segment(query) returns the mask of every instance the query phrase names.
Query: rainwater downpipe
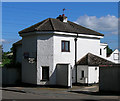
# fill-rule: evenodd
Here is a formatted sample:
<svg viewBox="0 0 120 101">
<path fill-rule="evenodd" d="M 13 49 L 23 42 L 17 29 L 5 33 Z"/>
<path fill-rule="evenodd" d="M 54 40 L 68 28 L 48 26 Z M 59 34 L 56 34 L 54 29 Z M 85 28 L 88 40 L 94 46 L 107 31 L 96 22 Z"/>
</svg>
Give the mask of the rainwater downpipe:
<svg viewBox="0 0 120 101">
<path fill-rule="evenodd" d="M 75 42 L 75 75 L 76 79 L 75 77 L 76 81 L 75 79 L 76 82 L 75 82 L 77 85 L 77 43 L 78 33 L 74 40 Z"/>
</svg>

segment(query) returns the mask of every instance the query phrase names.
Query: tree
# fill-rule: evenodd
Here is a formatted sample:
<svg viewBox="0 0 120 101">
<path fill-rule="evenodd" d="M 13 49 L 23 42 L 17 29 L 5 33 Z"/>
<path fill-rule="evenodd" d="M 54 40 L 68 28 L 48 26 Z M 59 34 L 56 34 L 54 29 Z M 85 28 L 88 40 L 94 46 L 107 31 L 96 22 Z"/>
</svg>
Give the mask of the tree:
<svg viewBox="0 0 120 101">
<path fill-rule="evenodd" d="M 110 46 L 105 47 L 107 48 L 107 57 L 111 55 L 109 54 L 112 54 L 113 50 L 108 47 Z"/>
</svg>

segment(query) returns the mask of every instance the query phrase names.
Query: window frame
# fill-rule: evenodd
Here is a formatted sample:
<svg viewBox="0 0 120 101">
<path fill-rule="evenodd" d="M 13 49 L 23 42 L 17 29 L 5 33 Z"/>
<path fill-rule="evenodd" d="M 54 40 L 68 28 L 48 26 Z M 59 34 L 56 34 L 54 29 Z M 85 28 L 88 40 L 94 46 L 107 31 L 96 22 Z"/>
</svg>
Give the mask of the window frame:
<svg viewBox="0 0 120 101">
<path fill-rule="evenodd" d="M 116 60 L 120 60 L 119 55 L 119 53 L 113 53 L 113 59 Z M 115 58 L 115 55 L 118 55 L 118 58 Z"/>
<path fill-rule="evenodd" d="M 70 52 L 70 41 L 66 40 L 62 40 L 61 43 L 61 52 Z M 68 42 L 68 50 L 66 50 L 66 42 Z M 64 44 L 64 50 L 63 47 L 63 42 Z"/>
<path fill-rule="evenodd" d="M 49 66 L 42 66 L 42 80 L 40 81 L 49 81 Z M 44 78 L 43 69 L 44 67 L 44 69 L 47 68 L 48 70 L 48 74 L 46 75 L 48 75 L 47 79 Z"/>
</svg>

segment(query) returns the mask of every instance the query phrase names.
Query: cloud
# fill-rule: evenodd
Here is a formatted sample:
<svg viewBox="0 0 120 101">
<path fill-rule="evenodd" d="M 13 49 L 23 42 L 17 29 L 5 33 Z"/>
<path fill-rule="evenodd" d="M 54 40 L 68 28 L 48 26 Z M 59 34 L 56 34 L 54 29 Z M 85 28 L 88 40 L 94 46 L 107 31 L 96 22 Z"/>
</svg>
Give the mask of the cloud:
<svg viewBox="0 0 120 101">
<path fill-rule="evenodd" d="M 0 39 L 0 43 L 8 42 L 5 40 L 5 39 Z"/>
<path fill-rule="evenodd" d="M 84 16 L 80 16 L 75 22 L 76 23 L 84 26 L 92 29 L 97 31 L 106 32 L 110 32 L 112 34 L 117 34 L 118 30 L 118 18 L 115 16 L 111 15 L 103 16 L 99 18 L 95 16 L 91 16 L 85 15 Z"/>
</svg>

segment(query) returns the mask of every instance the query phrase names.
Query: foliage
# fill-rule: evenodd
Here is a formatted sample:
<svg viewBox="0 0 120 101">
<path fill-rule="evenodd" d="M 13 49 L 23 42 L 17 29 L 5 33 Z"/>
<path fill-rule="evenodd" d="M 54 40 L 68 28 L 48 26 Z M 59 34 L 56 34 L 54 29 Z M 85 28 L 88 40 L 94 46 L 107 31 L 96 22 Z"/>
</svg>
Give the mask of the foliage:
<svg viewBox="0 0 120 101">
<path fill-rule="evenodd" d="M 6 52 L 3 52 L 2 57 L 2 67 L 5 67 L 3 66 L 8 67 L 19 67 L 17 68 L 21 67 L 21 63 L 15 63 L 14 58 L 14 56 L 13 55 L 9 55 L 7 54 L 13 53 L 13 46 L 10 51 Z"/>
<path fill-rule="evenodd" d="M 11 57 L 6 55 L 10 53 L 11 52 L 3 52 L 2 57 L 2 66 L 6 66 L 4 65 L 12 63 L 12 55 Z"/>
<path fill-rule="evenodd" d="M 110 46 L 105 47 L 107 48 L 107 57 L 111 55 L 109 54 L 112 54 L 113 51 L 111 51 L 113 50 L 108 47 Z"/>
</svg>

